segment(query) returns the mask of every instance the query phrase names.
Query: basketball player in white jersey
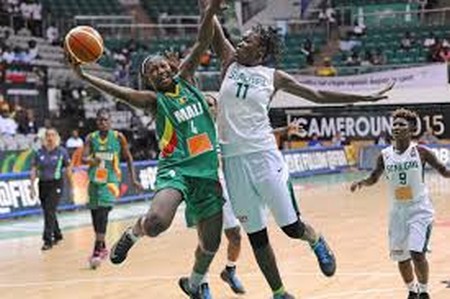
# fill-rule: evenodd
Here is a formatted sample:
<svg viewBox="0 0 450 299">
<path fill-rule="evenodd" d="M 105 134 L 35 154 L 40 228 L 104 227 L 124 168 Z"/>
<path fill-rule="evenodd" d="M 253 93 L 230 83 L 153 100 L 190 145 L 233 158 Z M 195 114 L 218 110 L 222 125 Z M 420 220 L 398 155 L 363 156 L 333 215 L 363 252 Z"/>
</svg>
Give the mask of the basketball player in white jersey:
<svg viewBox="0 0 450 299">
<path fill-rule="evenodd" d="M 225 200 L 225 203 L 223 207 L 223 230 L 228 241 L 227 252 L 227 265 L 220 275 L 221 279 L 227 283 L 235 294 L 244 294 L 245 290 L 241 282 L 236 273 L 237 262 L 239 258 L 241 249 L 241 241 L 240 224 L 232 209 L 223 172 L 220 165 L 219 173 L 219 177 L 223 192 L 223 196 Z M 275 129 L 271 132 L 274 134 L 288 135 L 288 134 L 297 132 L 301 129 L 298 123 L 293 123 L 288 126 Z M 217 99 L 209 94 L 205 94 L 205 98 L 208 104 L 209 108 L 214 120 L 216 120 L 217 112 Z M 209 292 L 209 286 L 206 281 L 202 286 L 204 296 Z"/>
<path fill-rule="evenodd" d="M 450 170 L 439 161 L 431 150 L 422 145 L 411 142 L 412 135 L 416 128 L 417 115 L 413 112 L 405 109 L 398 109 L 393 114 L 393 123 L 392 132 L 394 140 L 393 145 L 383 149 L 377 160 L 376 166 L 368 178 L 354 182 L 351 186 L 352 192 L 364 186 L 370 186 L 376 184 L 384 171 L 388 185 L 388 195 L 390 202 L 389 225 L 389 237 L 390 255 L 393 260 L 397 262 L 400 273 L 408 289 L 408 299 L 425 299 L 430 298 L 428 292 L 429 268 L 426 255 L 434 214 L 434 210 L 429 197 L 429 193 L 424 181 L 424 165 L 427 163 L 445 177 L 450 179 Z"/>
<path fill-rule="evenodd" d="M 262 66 L 269 58 L 279 53 L 280 40 L 274 29 L 258 26 L 246 33 L 235 49 L 225 37 L 216 17 L 213 47 L 221 62 L 223 80 L 218 99 L 218 124 L 224 172 L 233 209 L 248 236 L 258 264 L 272 290 L 274 299 L 290 299 L 294 297 L 285 291 L 273 251 L 268 239 L 265 207 L 268 206 L 277 223 L 290 238 L 307 240 L 317 257 L 322 271 L 327 276 L 334 275 L 336 268 L 335 259 L 324 238 L 318 235 L 312 227 L 301 220 L 289 179 L 288 169 L 277 147 L 268 116 L 268 108 L 275 92 L 281 90 L 310 100 L 317 103 L 350 103 L 362 101 L 374 101 L 387 98 L 382 94 L 391 88 L 390 86 L 379 93 L 369 96 L 363 96 L 324 91 L 315 91 L 299 84 L 293 77 L 282 71 Z M 199 0 L 200 7 L 204 7 L 207 1 Z"/>
</svg>

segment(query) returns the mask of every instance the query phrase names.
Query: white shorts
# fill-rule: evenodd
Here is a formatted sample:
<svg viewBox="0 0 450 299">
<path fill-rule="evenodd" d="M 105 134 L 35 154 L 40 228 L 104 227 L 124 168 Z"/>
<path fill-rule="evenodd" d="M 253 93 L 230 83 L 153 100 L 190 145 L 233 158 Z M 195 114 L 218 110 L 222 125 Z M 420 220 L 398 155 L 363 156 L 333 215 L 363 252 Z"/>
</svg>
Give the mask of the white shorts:
<svg viewBox="0 0 450 299">
<path fill-rule="evenodd" d="M 411 206 L 395 207 L 390 211 L 389 228 L 389 237 L 390 255 L 391 259 L 397 262 L 405 261 L 411 258 L 410 251 L 425 253 L 429 250 L 429 243 L 433 220 L 434 211 L 431 205 L 431 203 L 424 206 L 419 203 Z"/>
<path fill-rule="evenodd" d="M 246 232 L 251 233 L 257 232 L 267 227 L 267 206 L 272 213 L 278 225 L 281 227 L 294 223 L 299 219 L 299 215 L 293 191 L 289 179 L 289 172 L 281 153 L 277 150 L 271 150 L 223 158 L 223 167 L 230 197 L 231 204 L 235 214 Z"/>
<path fill-rule="evenodd" d="M 219 170 L 219 177 L 223 192 L 223 196 L 225 200 L 225 203 L 223 207 L 223 229 L 226 230 L 233 228 L 235 228 L 239 226 L 239 222 L 234 213 L 232 209 L 227 189 L 227 184 L 226 184 L 222 170 Z"/>
</svg>

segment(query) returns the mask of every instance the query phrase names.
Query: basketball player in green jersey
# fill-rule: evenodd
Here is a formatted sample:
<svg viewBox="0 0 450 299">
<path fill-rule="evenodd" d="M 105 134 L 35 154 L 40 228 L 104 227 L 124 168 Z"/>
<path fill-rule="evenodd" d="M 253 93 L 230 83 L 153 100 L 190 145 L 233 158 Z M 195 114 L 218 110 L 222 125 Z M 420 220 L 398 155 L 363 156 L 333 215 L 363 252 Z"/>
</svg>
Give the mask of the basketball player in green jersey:
<svg viewBox="0 0 450 299">
<path fill-rule="evenodd" d="M 178 207 L 182 201 L 186 202 L 186 212 L 191 220 L 189 225 L 196 225 L 200 242 L 195 253 L 195 263 L 190 277 L 180 278 L 179 286 L 192 298 L 205 298 L 200 287 L 201 282 L 220 245 L 222 226 L 222 209 L 223 201 L 218 175 L 218 160 L 216 150 L 217 145 L 215 128 L 203 96 L 193 83 L 193 76 L 202 53 L 209 47 L 213 34 L 212 20 L 214 15 L 220 8 L 221 0 L 211 0 L 202 19 L 198 36 L 190 54 L 177 69 L 163 56 L 149 56 L 142 64 L 141 73 L 155 91 L 145 90 L 141 91 L 119 86 L 102 79 L 83 72 L 79 65 L 72 64 L 75 72 L 84 80 L 96 87 L 134 106 L 151 111 L 156 116 L 157 130 L 161 152 L 159 160 L 155 194 L 149 212 L 138 220 L 133 227 L 127 229 L 112 249 L 110 256 L 112 262 L 118 264 L 125 260 L 128 252 L 135 242 L 142 236 L 156 237 L 169 228 Z"/>
<path fill-rule="evenodd" d="M 89 259 L 90 267 L 95 270 L 108 254 L 105 242 L 105 237 L 108 221 L 108 215 L 120 193 L 119 187 L 121 179 L 121 172 L 119 164 L 121 154 L 125 157 L 131 180 L 135 188 L 140 189 L 140 185 L 137 180 L 133 165 L 133 158 L 128 148 L 128 144 L 125 136 L 121 133 L 111 129 L 110 114 L 106 109 L 100 109 L 97 113 L 97 124 L 98 130 L 88 135 L 83 151 L 83 159 L 85 163 L 89 165 L 88 173 L 89 179 L 89 185 L 88 190 L 89 200 L 88 205 L 91 211 L 92 221 L 95 233 L 95 244 L 92 254 Z"/>
</svg>

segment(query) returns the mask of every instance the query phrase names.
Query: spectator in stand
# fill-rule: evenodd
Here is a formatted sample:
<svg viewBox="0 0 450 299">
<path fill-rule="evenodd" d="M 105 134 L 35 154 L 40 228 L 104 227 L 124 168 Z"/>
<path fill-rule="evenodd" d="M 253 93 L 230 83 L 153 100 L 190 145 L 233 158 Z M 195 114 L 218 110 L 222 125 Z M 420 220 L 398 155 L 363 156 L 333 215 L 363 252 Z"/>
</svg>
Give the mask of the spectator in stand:
<svg viewBox="0 0 450 299">
<path fill-rule="evenodd" d="M 33 36 L 42 36 L 42 5 L 36 0 L 29 4 L 31 8 L 30 7 L 31 12 L 30 25 Z"/>
<path fill-rule="evenodd" d="M 450 54 L 449 47 L 445 46 L 447 47 L 442 47 L 439 53 L 440 61 L 449 63 L 450 59 Z"/>
<path fill-rule="evenodd" d="M 307 64 L 312 66 L 314 63 L 314 46 L 310 38 L 307 38 L 303 44 L 300 50 L 306 57 Z"/>
<path fill-rule="evenodd" d="M 39 139 L 42 140 L 44 139 L 46 131 L 52 127 L 52 124 L 50 119 L 45 119 L 44 122 L 44 126 L 38 129 L 38 133 L 37 134 Z"/>
<path fill-rule="evenodd" d="M 387 60 L 385 55 L 383 53 L 381 49 L 382 48 L 380 48 L 376 49 L 372 54 L 372 61 L 371 61 L 373 65 L 382 65 L 386 64 Z"/>
<path fill-rule="evenodd" d="M 11 51 L 10 47 L 6 46 L 3 51 L 2 58 L 2 60 L 8 64 L 11 64 L 14 60 L 14 52 Z"/>
<path fill-rule="evenodd" d="M 118 65 L 117 63 L 116 69 L 114 73 L 115 81 L 116 83 L 122 86 L 129 86 L 131 80 L 130 79 L 130 66 L 129 64 L 119 63 Z"/>
<path fill-rule="evenodd" d="M 323 65 L 318 67 L 316 70 L 316 75 L 319 76 L 325 77 L 336 76 L 337 74 L 337 70 L 332 66 L 331 61 L 329 57 L 325 57 L 323 61 Z"/>
<path fill-rule="evenodd" d="M 377 138 L 376 137 L 375 144 L 377 145 L 384 146 L 390 144 L 390 139 L 386 132 L 384 131 L 383 130 Z"/>
<path fill-rule="evenodd" d="M 422 136 L 420 137 L 419 142 L 421 144 L 439 144 L 439 139 L 435 136 L 433 131 L 432 129 L 428 129 L 428 130 L 424 132 Z"/>
<path fill-rule="evenodd" d="M 364 56 L 364 57 L 361 62 L 361 66 L 368 66 L 372 65 L 372 59 L 373 61 L 372 52 L 368 50 L 366 50 Z"/>
<path fill-rule="evenodd" d="M 331 7 L 329 7 L 327 3 L 325 3 L 322 8 L 322 9 L 319 14 L 318 18 L 320 23 L 323 24 L 332 24 L 336 23 L 335 14 L 336 14 L 335 10 Z"/>
<path fill-rule="evenodd" d="M 401 40 L 401 48 L 405 50 L 409 50 L 413 47 L 414 43 L 414 39 L 410 32 L 408 31 L 406 31 L 404 36 Z"/>
<path fill-rule="evenodd" d="M 429 49 L 435 46 L 437 42 L 437 40 L 434 33 L 432 32 L 430 32 L 428 36 L 424 39 L 423 46 L 428 49 Z"/>
<path fill-rule="evenodd" d="M 354 23 L 353 32 L 354 35 L 359 37 L 365 35 L 366 27 L 363 22 L 359 22 L 359 21 L 357 18 Z"/>
<path fill-rule="evenodd" d="M 34 111 L 31 109 L 27 109 L 23 118 L 22 117 L 20 122 L 19 120 L 18 128 L 18 132 L 25 135 L 30 134 L 37 134 L 38 132 L 38 128 L 35 119 L 34 115 Z"/>
<path fill-rule="evenodd" d="M 351 55 L 352 56 L 349 56 L 346 62 L 346 65 L 349 66 L 360 66 L 361 64 L 361 60 L 358 53 L 359 52 L 353 51 Z"/>
<path fill-rule="evenodd" d="M 1 103 L 0 112 L 0 133 L 3 135 L 7 135 L 12 136 L 16 135 L 18 126 L 16 122 L 11 116 L 9 105 L 6 103 L 4 101 L 2 105 Z"/>
<path fill-rule="evenodd" d="M 212 53 L 209 49 L 203 53 L 200 57 L 200 63 L 201 69 L 206 70 L 208 70 L 209 67 L 211 62 L 212 57 Z"/>
<path fill-rule="evenodd" d="M 59 44 L 59 33 L 58 29 L 55 25 L 54 23 L 51 23 L 49 27 L 46 30 L 46 37 L 49 43 L 55 46 Z"/>
<path fill-rule="evenodd" d="M 335 135 L 332 137 L 331 144 L 333 146 L 341 146 L 348 145 L 349 143 L 345 136 L 339 131 L 337 131 Z"/>
<path fill-rule="evenodd" d="M 28 63 L 27 57 L 27 53 L 21 48 L 18 46 L 16 46 L 13 51 L 14 58 L 13 59 L 13 63 L 17 63 L 19 64 L 24 63 Z"/>
<path fill-rule="evenodd" d="M 322 147 L 322 145 L 319 139 L 317 134 L 315 132 L 311 137 L 311 138 L 308 142 L 308 147 L 315 148 Z"/>
<path fill-rule="evenodd" d="M 37 44 L 35 40 L 30 40 L 28 43 L 28 60 L 32 62 L 33 61 L 38 58 L 39 58 L 39 50 L 37 46 Z"/>
<path fill-rule="evenodd" d="M 78 129 L 73 129 L 70 137 L 66 142 L 66 147 L 69 151 L 75 149 L 82 147 L 83 147 L 84 143 L 82 138 L 79 136 L 79 132 Z"/>
</svg>

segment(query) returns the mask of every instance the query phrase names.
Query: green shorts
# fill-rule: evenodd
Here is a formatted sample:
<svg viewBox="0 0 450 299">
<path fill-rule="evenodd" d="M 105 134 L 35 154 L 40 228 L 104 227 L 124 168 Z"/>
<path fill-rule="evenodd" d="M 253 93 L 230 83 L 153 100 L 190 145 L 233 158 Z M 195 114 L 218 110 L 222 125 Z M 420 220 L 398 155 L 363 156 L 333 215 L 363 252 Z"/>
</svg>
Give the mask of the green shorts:
<svg viewBox="0 0 450 299">
<path fill-rule="evenodd" d="M 218 179 L 190 177 L 178 174 L 173 170 L 159 172 L 156 179 L 156 191 L 172 188 L 180 191 L 186 204 L 186 221 L 188 226 L 191 227 L 196 225 L 203 220 L 208 218 L 222 211 L 224 200 L 222 196 L 222 188 Z"/>
<path fill-rule="evenodd" d="M 119 184 L 111 182 L 112 183 L 106 183 L 102 184 L 94 183 L 90 182 L 88 189 L 89 200 L 88 207 L 92 209 L 92 208 L 103 207 L 113 207 L 114 203 L 120 194 Z"/>
</svg>

